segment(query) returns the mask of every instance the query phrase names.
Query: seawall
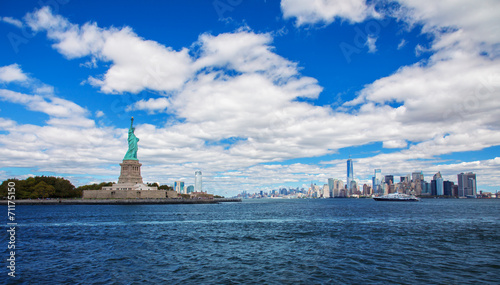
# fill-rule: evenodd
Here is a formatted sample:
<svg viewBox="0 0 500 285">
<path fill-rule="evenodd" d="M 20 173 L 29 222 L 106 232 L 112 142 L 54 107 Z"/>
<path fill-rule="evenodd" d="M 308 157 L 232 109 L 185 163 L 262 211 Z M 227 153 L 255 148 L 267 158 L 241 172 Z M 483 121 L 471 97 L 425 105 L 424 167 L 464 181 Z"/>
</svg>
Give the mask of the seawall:
<svg viewBox="0 0 500 285">
<path fill-rule="evenodd" d="M 218 199 L 42 199 L 32 199 L 12 200 L 17 205 L 142 205 L 173 204 L 216 204 L 224 202 L 241 202 L 241 199 L 225 198 Z M 5 200 L 0 200 L 0 205 L 7 205 L 9 201 Z"/>
</svg>

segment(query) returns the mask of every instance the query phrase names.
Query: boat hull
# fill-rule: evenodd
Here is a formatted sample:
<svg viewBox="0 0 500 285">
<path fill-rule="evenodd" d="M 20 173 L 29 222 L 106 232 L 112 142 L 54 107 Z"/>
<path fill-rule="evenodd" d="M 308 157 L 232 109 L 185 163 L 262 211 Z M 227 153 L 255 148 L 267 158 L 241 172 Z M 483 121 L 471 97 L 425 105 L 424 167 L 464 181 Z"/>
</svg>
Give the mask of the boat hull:
<svg viewBox="0 0 500 285">
<path fill-rule="evenodd" d="M 398 199 L 390 198 L 374 197 L 373 199 L 376 201 L 386 201 L 403 202 L 416 202 L 420 201 L 419 199 L 415 198 Z"/>
</svg>

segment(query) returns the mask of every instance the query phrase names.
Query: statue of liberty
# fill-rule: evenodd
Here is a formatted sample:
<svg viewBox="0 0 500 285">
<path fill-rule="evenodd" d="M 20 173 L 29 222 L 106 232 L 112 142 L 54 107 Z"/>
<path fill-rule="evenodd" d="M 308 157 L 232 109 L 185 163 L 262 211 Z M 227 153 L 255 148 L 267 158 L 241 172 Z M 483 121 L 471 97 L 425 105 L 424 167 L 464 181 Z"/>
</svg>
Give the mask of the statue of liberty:
<svg viewBox="0 0 500 285">
<path fill-rule="evenodd" d="M 131 124 L 128 133 L 128 150 L 126 154 L 125 155 L 124 160 L 138 160 L 137 157 L 138 146 L 137 144 L 139 140 L 140 139 L 136 137 L 134 133 L 135 129 L 133 126 L 133 122 L 134 118 L 132 116 L 131 120 Z"/>
</svg>

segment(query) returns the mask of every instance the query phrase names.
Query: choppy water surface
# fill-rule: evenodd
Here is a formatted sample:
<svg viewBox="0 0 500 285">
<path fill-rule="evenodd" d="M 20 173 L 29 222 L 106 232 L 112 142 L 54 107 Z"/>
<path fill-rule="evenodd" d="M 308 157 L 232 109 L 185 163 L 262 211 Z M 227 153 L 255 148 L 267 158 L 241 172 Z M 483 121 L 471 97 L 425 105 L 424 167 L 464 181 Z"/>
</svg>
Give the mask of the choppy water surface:
<svg viewBox="0 0 500 285">
<path fill-rule="evenodd" d="M 17 283 L 62 284 L 131 284 L 144 283 L 189 284 L 383 284 L 391 283 L 406 284 L 498 284 L 500 273 L 500 200 L 447 200 L 431 199 L 416 203 L 377 202 L 370 199 L 328 199 L 324 200 L 259 200 L 211 205 L 145 205 L 101 206 L 94 205 L 18 206 L 16 210 L 19 227 L 17 231 Z M 2 225 L 2 280 L 8 280 L 4 257 L 7 257 L 5 221 Z"/>
</svg>

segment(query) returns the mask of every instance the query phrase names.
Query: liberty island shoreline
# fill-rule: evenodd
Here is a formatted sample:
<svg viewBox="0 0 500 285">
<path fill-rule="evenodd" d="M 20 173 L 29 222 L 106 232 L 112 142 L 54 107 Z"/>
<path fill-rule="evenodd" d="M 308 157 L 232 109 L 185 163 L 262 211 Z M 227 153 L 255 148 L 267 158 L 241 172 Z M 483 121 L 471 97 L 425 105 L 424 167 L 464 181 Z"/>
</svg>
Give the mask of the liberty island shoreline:
<svg viewBox="0 0 500 285">
<path fill-rule="evenodd" d="M 172 204 L 216 204 L 228 202 L 242 202 L 242 200 L 237 198 L 225 198 L 203 199 L 170 199 L 165 199 L 25 199 L 15 200 L 15 205 L 149 205 Z M 0 205 L 8 205 L 8 200 L 0 200 Z"/>
</svg>

